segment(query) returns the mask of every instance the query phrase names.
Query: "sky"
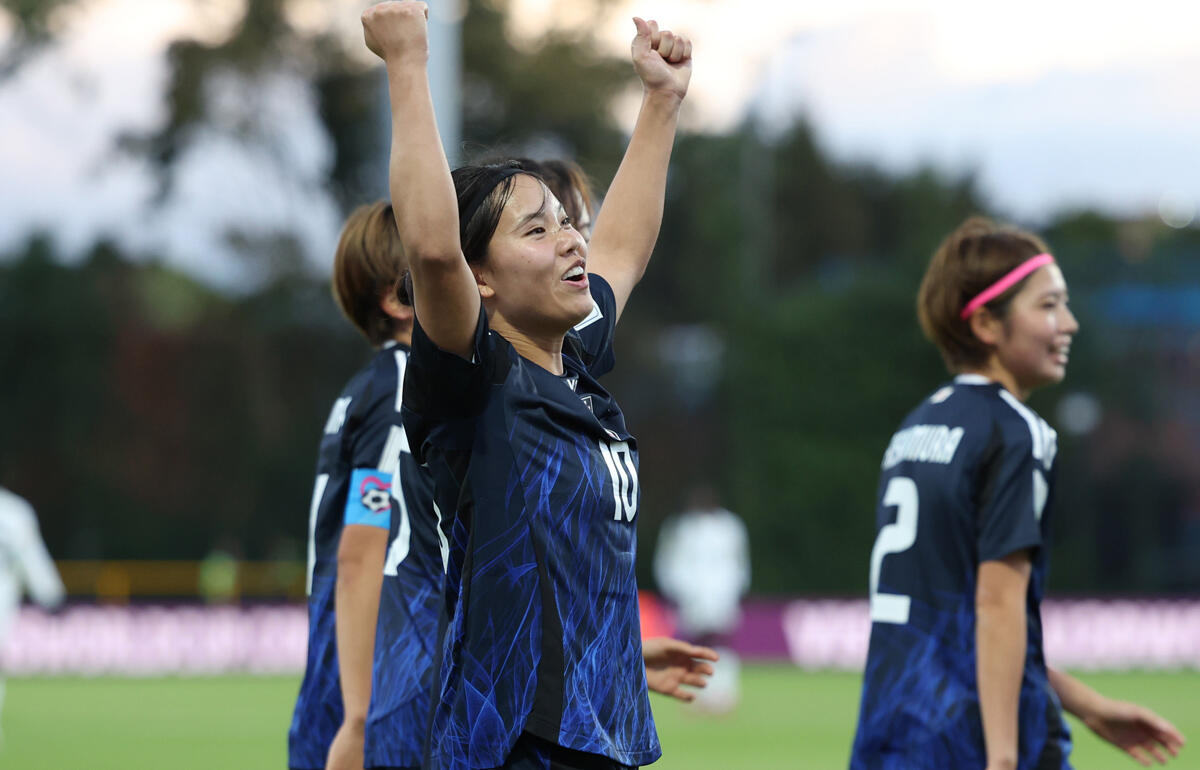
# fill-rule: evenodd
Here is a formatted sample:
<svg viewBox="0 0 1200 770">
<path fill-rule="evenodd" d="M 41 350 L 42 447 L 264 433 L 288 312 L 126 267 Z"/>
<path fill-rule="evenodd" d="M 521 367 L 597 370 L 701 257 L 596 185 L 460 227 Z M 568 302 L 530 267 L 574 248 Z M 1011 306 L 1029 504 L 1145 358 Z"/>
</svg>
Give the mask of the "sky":
<svg viewBox="0 0 1200 770">
<path fill-rule="evenodd" d="M 822 144 L 840 159 L 871 161 L 899 171 L 927 162 L 952 173 L 973 172 L 999 213 L 1035 225 L 1060 209 L 1094 206 L 1124 217 L 1160 212 L 1177 225 L 1195 219 L 1200 189 L 1200 4 L 1151 0 L 1122 7 L 1068 0 L 1012 0 L 1002 6 L 931 0 L 842 0 L 838 3 L 796 3 L 765 0 L 617 0 L 600 19 L 567 0 L 518 0 L 514 37 L 531 40 L 551 25 L 589 27 L 617 55 L 627 51 L 634 12 L 690 34 L 695 42 L 695 68 L 685 122 L 687 130 L 721 132 L 753 114 L 770 130 L 800 115 L 811 121 Z M 251 84 L 221 83 L 214 90 L 220 121 L 192 144 L 181 163 L 176 192 L 159 208 L 147 206 L 154 182 L 147 168 L 113 150 L 119 132 L 151 129 L 162 119 L 166 45 L 181 30 L 215 39 L 237 17 L 235 0 L 89 0 L 63 20 L 61 41 L 0 85 L 0 250 L 12 249 L 37 227 L 50 231 L 67 254 L 79 254 L 101 234 L 134 250 L 165 253 L 173 263 L 220 287 L 247 286 L 253 275 L 222 235 L 232 227 L 256 235 L 296 231 L 316 269 L 328 268 L 339 225 L 337 207 L 320 185 L 333 159 L 307 88 L 283 74 Z M 358 35 L 357 0 L 299 0 L 292 6 L 298 23 Z M 236 130 L 249 121 L 278 138 L 269 144 L 245 145 Z"/>
</svg>

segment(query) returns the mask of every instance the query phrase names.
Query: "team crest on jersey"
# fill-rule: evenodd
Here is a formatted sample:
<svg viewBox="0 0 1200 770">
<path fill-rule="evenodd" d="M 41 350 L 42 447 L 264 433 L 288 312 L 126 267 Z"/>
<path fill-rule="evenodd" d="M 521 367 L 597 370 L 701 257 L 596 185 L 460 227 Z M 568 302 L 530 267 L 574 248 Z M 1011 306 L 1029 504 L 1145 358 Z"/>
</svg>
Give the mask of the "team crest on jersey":
<svg viewBox="0 0 1200 770">
<path fill-rule="evenodd" d="M 594 413 L 593 401 L 593 397 L 590 395 L 584 395 L 580 397 L 585 406 L 589 409 L 589 411 Z"/>
</svg>

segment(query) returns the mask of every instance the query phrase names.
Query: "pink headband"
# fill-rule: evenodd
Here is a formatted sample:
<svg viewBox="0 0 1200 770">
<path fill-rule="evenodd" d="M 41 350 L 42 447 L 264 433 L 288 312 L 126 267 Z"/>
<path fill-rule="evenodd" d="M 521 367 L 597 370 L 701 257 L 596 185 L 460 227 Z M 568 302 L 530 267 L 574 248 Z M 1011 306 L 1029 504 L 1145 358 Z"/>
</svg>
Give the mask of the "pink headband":
<svg viewBox="0 0 1200 770">
<path fill-rule="evenodd" d="M 1032 257 L 1019 265 L 968 302 L 961 312 L 961 319 L 967 319 L 976 310 L 1003 293 L 1030 274 L 1041 267 L 1054 262 L 1054 258 L 1049 253 L 1042 253 Z"/>
</svg>

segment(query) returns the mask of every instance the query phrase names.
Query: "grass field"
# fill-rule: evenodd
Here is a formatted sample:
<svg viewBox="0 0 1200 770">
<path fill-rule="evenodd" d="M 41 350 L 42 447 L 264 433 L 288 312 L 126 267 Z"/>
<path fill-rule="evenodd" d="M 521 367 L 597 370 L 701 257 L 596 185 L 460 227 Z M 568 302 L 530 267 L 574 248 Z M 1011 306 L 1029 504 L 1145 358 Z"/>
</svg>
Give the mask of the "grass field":
<svg viewBox="0 0 1200 770">
<path fill-rule="evenodd" d="M 4 743 L 0 750 L 0 768 L 19 770 L 137 770 L 153 768 L 176 770 L 255 770 L 285 767 L 285 736 L 298 683 L 296 678 L 227 677 L 204 679 L 17 679 L 8 681 L 3 717 Z M 807 673 L 785 666 L 748 666 L 744 671 L 744 702 L 733 715 L 720 718 L 702 717 L 686 707 L 655 696 L 654 707 L 665 757 L 653 766 L 659 770 L 830 769 L 845 767 L 857 709 L 859 677 L 853 674 Z M 1142 702 L 1172 719 L 1185 734 L 1200 741 L 1200 672 L 1164 674 L 1095 674 L 1082 677 L 1105 693 Z M 1079 770 L 1131 769 L 1138 767 L 1073 722 L 1077 746 L 1072 760 Z M 1200 769 L 1200 747 L 1188 747 L 1174 767 Z"/>
</svg>

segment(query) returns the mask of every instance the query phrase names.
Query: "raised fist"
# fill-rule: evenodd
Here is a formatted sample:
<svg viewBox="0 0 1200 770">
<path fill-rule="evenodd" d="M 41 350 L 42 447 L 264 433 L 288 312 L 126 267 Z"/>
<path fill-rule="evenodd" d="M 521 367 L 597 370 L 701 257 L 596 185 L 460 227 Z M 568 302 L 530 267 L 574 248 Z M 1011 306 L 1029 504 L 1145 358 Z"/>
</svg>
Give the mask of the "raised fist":
<svg viewBox="0 0 1200 770">
<path fill-rule="evenodd" d="M 391 2 L 383 2 L 369 7 L 362 15 L 365 43 L 371 51 L 387 62 L 406 60 L 425 62 L 428 58 L 428 42 L 427 29 L 428 7 L 426 3 L 415 0 L 400 0 Z"/>
<path fill-rule="evenodd" d="M 631 53 L 634 67 L 646 90 L 673 93 L 682 99 L 686 95 L 692 69 L 692 43 L 688 37 L 665 30 L 660 31 L 656 22 L 634 17 L 634 22 L 637 32 L 631 44 Z"/>
</svg>

